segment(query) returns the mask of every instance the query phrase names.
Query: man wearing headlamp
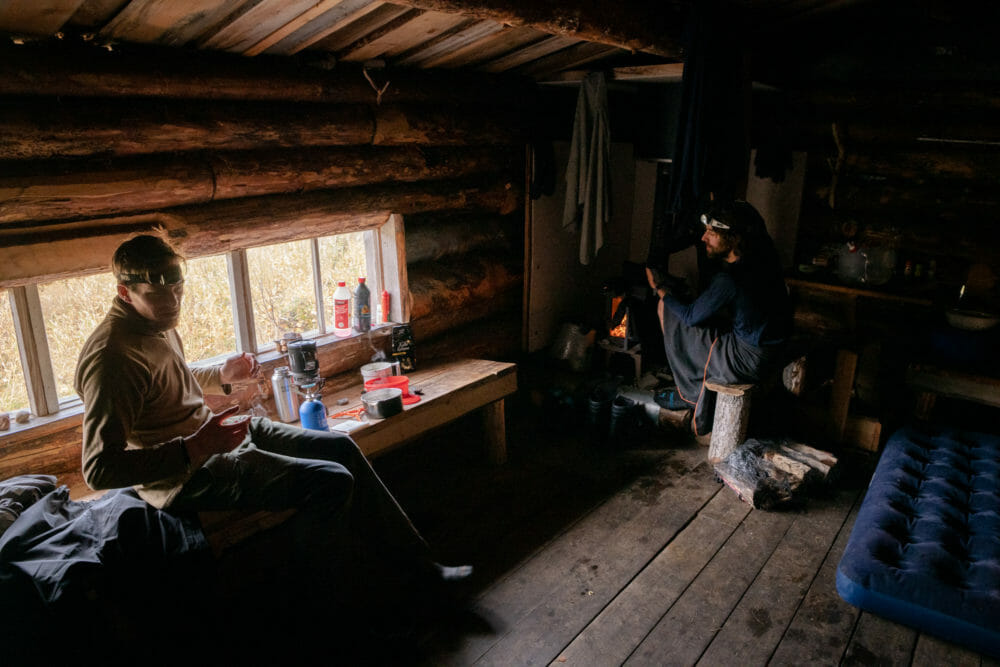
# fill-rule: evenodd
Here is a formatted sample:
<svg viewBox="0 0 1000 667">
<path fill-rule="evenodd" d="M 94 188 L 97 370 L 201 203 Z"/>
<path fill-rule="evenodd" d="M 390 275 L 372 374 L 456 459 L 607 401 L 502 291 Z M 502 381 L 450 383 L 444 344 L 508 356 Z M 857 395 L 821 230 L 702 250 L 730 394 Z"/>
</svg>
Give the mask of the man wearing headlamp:
<svg viewBox="0 0 1000 667">
<path fill-rule="evenodd" d="M 692 300 L 682 299 L 671 287 L 666 278 L 653 269 L 647 267 L 647 279 L 660 298 L 659 310 L 667 359 L 680 397 L 693 411 L 692 428 L 697 436 L 710 433 L 714 411 L 714 393 L 704 389 L 706 380 L 726 384 L 757 382 L 778 359 L 779 353 L 791 331 L 791 305 L 779 258 L 760 214 L 746 201 L 736 201 L 712 206 L 701 218 L 706 256 L 713 261 L 717 270 L 701 293 Z"/>
<path fill-rule="evenodd" d="M 233 424 L 226 422 L 237 406 L 216 414 L 205 404 L 202 393 L 227 394 L 230 384 L 255 377 L 260 368 L 254 354 L 236 354 L 216 366 L 188 367 L 176 328 L 184 292 L 183 259 L 161 236 L 145 234 L 126 241 L 115 252 L 111 266 L 118 283 L 110 311 L 84 344 L 76 367 L 75 386 L 84 404 L 82 466 L 85 481 L 93 490 L 132 487 L 151 505 L 166 510 L 297 509 L 316 518 L 309 528 L 314 531 L 317 523 L 330 535 L 346 525 L 397 559 L 400 571 L 415 580 L 438 583 L 462 579 L 471 573 L 469 566 L 445 567 L 430 559 L 429 548 L 349 435 L 308 430 L 260 417 Z"/>
</svg>

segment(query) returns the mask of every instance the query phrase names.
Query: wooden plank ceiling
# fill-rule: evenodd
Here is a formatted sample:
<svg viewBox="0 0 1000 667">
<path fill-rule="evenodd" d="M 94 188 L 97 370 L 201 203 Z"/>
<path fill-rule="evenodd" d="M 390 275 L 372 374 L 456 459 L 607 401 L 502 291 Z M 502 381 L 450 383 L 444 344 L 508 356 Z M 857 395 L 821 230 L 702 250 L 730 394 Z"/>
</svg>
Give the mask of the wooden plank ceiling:
<svg viewBox="0 0 1000 667">
<path fill-rule="evenodd" d="M 477 0 L 231 0 L 7 0 L 0 3 L 0 33 L 8 33 L 15 41 L 43 37 L 77 37 L 113 48 L 115 44 L 134 43 L 229 52 L 246 56 L 306 54 L 337 61 L 421 68 L 466 69 L 498 73 L 519 73 L 538 79 L 597 64 L 676 63 L 682 59 L 677 40 L 686 10 L 683 3 L 646 0 L 618 3 L 556 1 L 544 3 L 511 0 L 487 3 Z"/>
<path fill-rule="evenodd" d="M 299 56 L 331 67 L 339 61 L 391 67 L 462 70 L 520 74 L 539 81 L 559 80 L 589 69 L 629 69 L 633 76 L 659 72 L 676 81 L 683 61 L 682 39 L 693 0 L 345 0 L 0 0 L 0 36 L 9 35 L 15 42 L 57 37 L 82 40 L 109 48 L 125 44 L 147 44 L 193 50 L 218 51 L 247 56 Z M 972 12 L 965 4 L 935 0 L 697 0 L 712 4 L 712 18 L 724 17 L 738 27 L 754 55 L 755 69 L 788 68 L 807 60 L 821 64 L 850 48 L 851 77 L 884 79 L 910 75 L 926 77 L 943 63 L 966 78 L 970 68 L 993 79 L 1000 56 L 987 28 L 999 18 L 995 3 L 973 3 L 981 9 Z"/>
</svg>

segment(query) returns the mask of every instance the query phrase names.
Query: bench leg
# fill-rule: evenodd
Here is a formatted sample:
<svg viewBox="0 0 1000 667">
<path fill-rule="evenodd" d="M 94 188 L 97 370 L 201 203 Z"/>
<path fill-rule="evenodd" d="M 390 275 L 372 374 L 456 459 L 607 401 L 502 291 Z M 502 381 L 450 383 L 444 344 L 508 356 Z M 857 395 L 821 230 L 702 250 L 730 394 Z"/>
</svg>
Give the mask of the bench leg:
<svg viewBox="0 0 1000 667">
<path fill-rule="evenodd" d="M 507 459 L 506 442 L 505 415 L 504 400 L 500 399 L 484 406 L 481 410 L 488 458 L 491 463 L 499 465 L 505 463 Z"/>
</svg>

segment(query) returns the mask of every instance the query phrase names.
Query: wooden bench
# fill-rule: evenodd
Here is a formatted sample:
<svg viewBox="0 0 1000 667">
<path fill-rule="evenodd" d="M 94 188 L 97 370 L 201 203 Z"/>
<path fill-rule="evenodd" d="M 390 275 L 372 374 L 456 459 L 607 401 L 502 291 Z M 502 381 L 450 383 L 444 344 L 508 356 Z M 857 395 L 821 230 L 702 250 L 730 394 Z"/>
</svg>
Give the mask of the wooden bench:
<svg viewBox="0 0 1000 667">
<path fill-rule="evenodd" d="M 405 406 L 402 413 L 383 420 L 367 420 L 349 434 L 370 459 L 477 410 L 483 415 L 485 453 L 491 462 L 502 465 L 506 460 L 505 398 L 517 391 L 517 364 L 477 359 L 462 359 L 423 367 L 409 375 L 411 392 L 421 391 L 421 401 Z M 85 501 L 99 498 L 104 492 L 94 492 L 85 485 L 79 469 L 80 454 L 79 425 L 74 431 L 67 431 L 65 436 L 56 437 L 39 428 L 37 437 L 16 439 L 0 450 L 8 455 L 0 467 L 0 479 L 28 473 L 56 474 L 59 482 L 68 486 L 72 500 Z M 216 556 L 255 533 L 283 522 L 294 512 L 238 511 L 199 512 L 205 534 Z M 330 415 L 360 407 L 363 384 L 359 372 L 357 383 L 323 396 Z M 346 420 L 332 418 L 331 426 Z"/>
</svg>

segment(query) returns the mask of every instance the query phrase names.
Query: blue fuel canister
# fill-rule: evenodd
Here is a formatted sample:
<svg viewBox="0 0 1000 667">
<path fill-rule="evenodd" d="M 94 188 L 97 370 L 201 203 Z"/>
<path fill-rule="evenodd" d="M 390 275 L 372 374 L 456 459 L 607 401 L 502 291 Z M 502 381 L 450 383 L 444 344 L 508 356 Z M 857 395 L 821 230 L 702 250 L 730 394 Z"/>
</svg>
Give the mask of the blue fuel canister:
<svg viewBox="0 0 1000 667">
<path fill-rule="evenodd" d="M 328 431 L 329 427 L 327 420 L 327 412 L 324 404 L 322 403 L 317 394 L 307 394 L 306 399 L 299 407 L 299 411 L 300 423 L 303 428 L 315 430 Z"/>
</svg>

